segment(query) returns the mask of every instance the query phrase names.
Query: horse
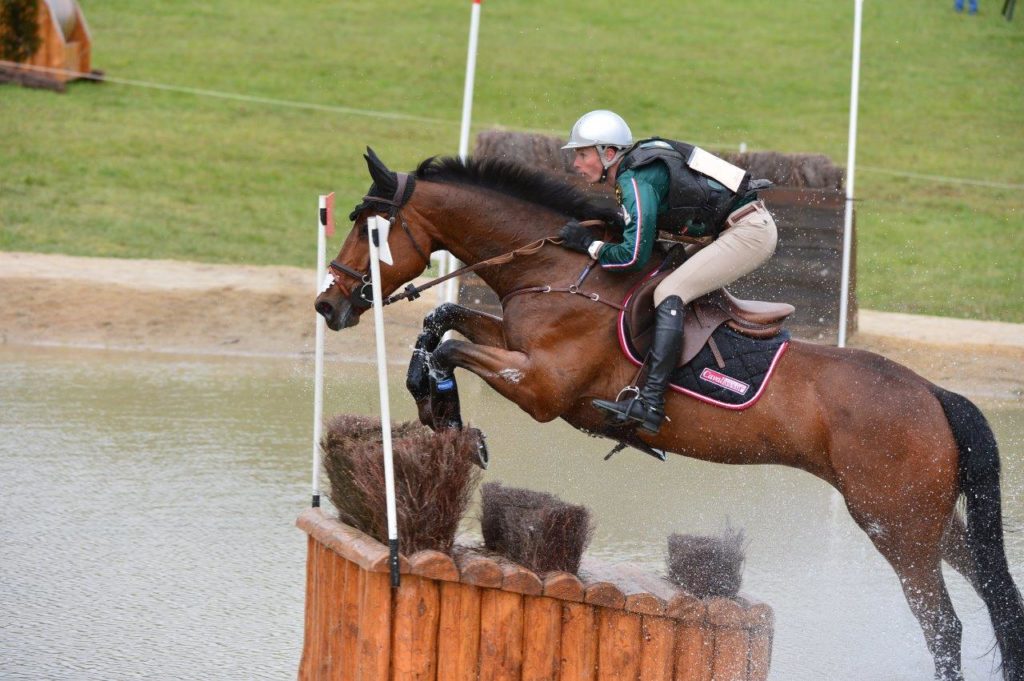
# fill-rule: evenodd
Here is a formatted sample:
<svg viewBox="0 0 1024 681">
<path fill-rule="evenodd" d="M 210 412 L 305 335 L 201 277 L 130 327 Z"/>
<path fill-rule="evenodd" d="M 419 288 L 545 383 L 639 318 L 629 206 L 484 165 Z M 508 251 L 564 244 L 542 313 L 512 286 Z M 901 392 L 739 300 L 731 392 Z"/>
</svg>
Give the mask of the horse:
<svg viewBox="0 0 1024 681">
<path fill-rule="evenodd" d="M 539 422 L 562 418 L 576 428 L 638 446 L 726 464 L 780 464 L 804 470 L 839 490 L 852 517 L 895 571 L 933 659 L 938 680 L 961 680 L 961 626 L 940 571 L 943 559 L 967 578 L 988 608 L 1005 679 L 1024 680 L 1024 603 L 1008 568 L 1003 539 L 999 454 L 994 435 L 981 411 L 966 398 L 940 388 L 909 369 L 874 353 L 792 340 L 758 401 L 745 410 L 726 410 L 670 391 L 666 398 L 666 422 L 657 434 L 612 424 L 591 403 L 592 398 L 611 398 L 636 375 L 618 345 L 617 306 L 642 276 L 588 268 L 588 256 L 559 247 L 555 233 L 570 218 L 616 222 L 616 207 L 563 178 L 512 163 L 491 159 L 428 158 L 412 174 L 392 172 L 369 148 L 365 157 L 373 185 L 350 216 L 354 224 L 332 265 L 314 307 L 333 331 L 354 326 L 371 303 L 370 286 L 378 286 L 388 302 L 417 295 L 415 286 L 398 289 L 426 271 L 432 251 L 447 250 L 474 270 L 502 300 L 502 317 L 447 303 L 428 314 L 414 350 L 407 381 L 423 422 L 435 428 L 461 427 L 453 372 L 456 367 L 472 372 Z M 380 282 L 369 281 L 369 216 L 387 217 L 391 226 L 387 242 L 394 264 L 382 268 Z M 449 330 L 466 338 L 442 340 Z"/>
</svg>

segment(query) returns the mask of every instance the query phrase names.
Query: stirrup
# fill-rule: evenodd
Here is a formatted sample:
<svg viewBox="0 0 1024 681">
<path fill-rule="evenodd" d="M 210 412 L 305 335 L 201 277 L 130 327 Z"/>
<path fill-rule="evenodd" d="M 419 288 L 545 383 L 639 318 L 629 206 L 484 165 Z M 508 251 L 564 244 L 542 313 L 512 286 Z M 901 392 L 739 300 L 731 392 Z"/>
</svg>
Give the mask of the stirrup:
<svg viewBox="0 0 1024 681">
<path fill-rule="evenodd" d="M 639 399 L 640 395 L 640 390 L 638 386 L 633 385 L 629 385 L 620 390 L 615 399 L 614 402 L 618 402 L 624 400 L 623 395 L 627 393 L 632 393 L 634 397 L 633 398 L 634 400 Z"/>
<path fill-rule="evenodd" d="M 609 413 L 616 423 L 624 425 L 639 425 L 646 430 L 652 430 L 649 426 L 650 416 L 653 412 L 649 409 L 640 395 L 636 393 L 633 397 L 613 401 L 601 400 L 593 400 L 592 405 L 596 408 Z M 633 391 L 625 390 L 619 393 L 620 398 L 624 393 Z M 660 420 L 658 425 L 660 427 Z"/>
<path fill-rule="evenodd" d="M 643 403 L 640 398 L 640 388 L 634 385 L 629 385 L 620 390 L 614 400 L 593 400 L 592 405 L 596 408 L 612 414 L 617 422 L 625 424 L 631 421 L 639 422 L 629 416 L 634 404 L 639 401 L 642 407 Z M 626 402 L 626 405 L 620 412 L 619 407 L 619 402 Z M 632 397 L 625 397 L 631 393 Z"/>
</svg>

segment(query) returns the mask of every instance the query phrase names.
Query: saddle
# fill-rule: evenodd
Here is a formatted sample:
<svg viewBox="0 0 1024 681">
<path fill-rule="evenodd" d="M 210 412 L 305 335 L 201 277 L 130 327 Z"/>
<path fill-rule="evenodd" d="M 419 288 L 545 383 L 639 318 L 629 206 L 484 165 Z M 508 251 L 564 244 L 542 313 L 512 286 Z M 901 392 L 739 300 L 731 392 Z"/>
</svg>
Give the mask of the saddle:
<svg viewBox="0 0 1024 681">
<path fill-rule="evenodd" d="M 683 345 L 678 366 L 683 366 L 690 362 L 709 341 L 713 332 L 723 324 L 741 335 L 756 339 L 770 339 L 780 333 L 784 320 L 795 312 L 795 307 L 787 303 L 778 303 L 742 300 L 732 295 L 723 287 L 691 302 L 684 322 Z M 643 282 L 628 299 L 624 313 L 625 329 L 634 347 L 641 357 L 646 356 L 653 336 L 654 308 L 653 299 L 655 287 L 672 271 L 670 266 Z M 712 352 L 718 355 L 716 348 L 712 347 Z"/>
</svg>

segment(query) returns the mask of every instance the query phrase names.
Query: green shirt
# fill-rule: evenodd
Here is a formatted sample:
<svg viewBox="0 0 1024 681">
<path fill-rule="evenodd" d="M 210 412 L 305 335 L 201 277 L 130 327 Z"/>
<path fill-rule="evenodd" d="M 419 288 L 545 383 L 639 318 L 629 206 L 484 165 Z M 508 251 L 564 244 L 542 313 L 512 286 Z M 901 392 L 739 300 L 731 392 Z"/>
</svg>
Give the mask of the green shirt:
<svg viewBox="0 0 1024 681">
<path fill-rule="evenodd" d="M 625 223 L 622 243 L 607 243 L 599 250 L 598 261 L 604 269 L 630 272 L 643 269 L 648 263 L 657 235 L 657 217 L 667 211 L 670 179 L 668 169 L 659 161 L 626 171 L 616 177 L 616 191 Z M 690 220 L 684 227 L 681 233 L 687 236 L 702 237 L 712 232 L 706 225 Z M 708 177 L 708 182 L 713 189 L 725 189 L 721 185 Z M 736 203 L 734 209 L 752 199 Z"/>
</svg>

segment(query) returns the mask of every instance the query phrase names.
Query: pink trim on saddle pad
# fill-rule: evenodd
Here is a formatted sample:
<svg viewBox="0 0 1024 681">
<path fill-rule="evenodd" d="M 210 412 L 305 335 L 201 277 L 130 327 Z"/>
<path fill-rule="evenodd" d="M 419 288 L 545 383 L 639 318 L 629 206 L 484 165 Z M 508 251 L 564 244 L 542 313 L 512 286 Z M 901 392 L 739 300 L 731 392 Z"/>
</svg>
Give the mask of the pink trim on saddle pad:
<svg viewBox="0 0 1024 681">
<path fill-rule="evenodd" d="M 722 402 L 701 394 L 676 385 L 670 382 L 669 387 L 675 392 L 685 394 L 704 402 L 723 408 L 731 410 L 744 410 L 752 406 L 760 399 L 776 368 L 780 359 L 788 348 L 790 341 L 785 341 L 779 347 L 766 374 L 757 392 L 746 402 L 739 404 L 733 404 Z M 618 334 L 621 349 L 629 361 L 639 368 L 644 362 L 633 355 L 630 350 L 625 330 L 625 316 L 628 304 L 635 292 L 643 283 L 657 274 L 656 270 L 643 279 L 629 291 L 622 304 L 624 309 L 619 313 Z M 736 380 L 719 373 L 719 375 L 731 381 Z"/>
</svg>

